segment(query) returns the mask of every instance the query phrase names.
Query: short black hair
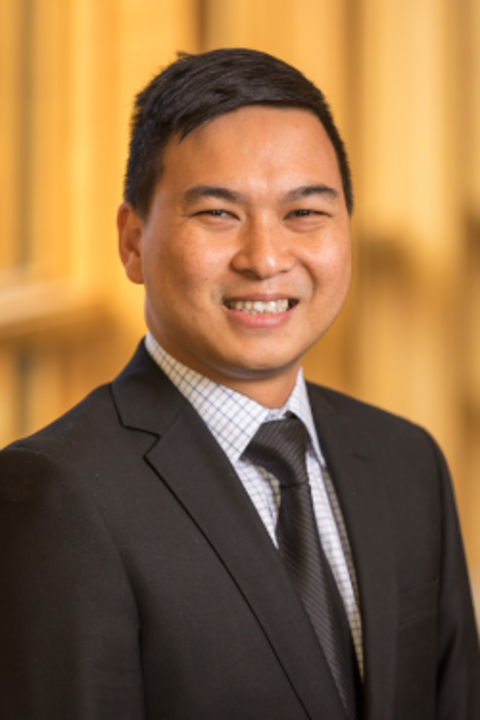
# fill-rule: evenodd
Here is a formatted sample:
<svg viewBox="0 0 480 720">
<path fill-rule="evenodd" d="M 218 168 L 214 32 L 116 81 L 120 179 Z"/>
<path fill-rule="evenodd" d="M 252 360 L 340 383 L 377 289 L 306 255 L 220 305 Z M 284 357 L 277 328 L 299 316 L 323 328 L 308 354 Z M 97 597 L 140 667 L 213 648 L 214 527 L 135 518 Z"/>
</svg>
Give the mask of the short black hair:
<svg viewBox="0 0 480 720">
<path fill-rule="evenodd" d="M 353 208 L 352 182 L 345 146 L 336 127 L 329 107 L 322 92 L 299 71 L 286 63 L 265 53 L 249 49 L 219 49 L 195 55 L 180 53 L 178 59 L 157 75 L 136 97 L 131 124 L 131 137 L 124 189 L 124 197 L 145 220 L 148 216 L 154 190 L 162 171 L 162 154 L 168 141 L 176 134 L 182 139 L 205 122 L 245 106 L 260 105 L 275 107 L 305 109 L 317 116 L 329 137 L 337 157 L 347 208 L 350 214 Z"/>
</svg>

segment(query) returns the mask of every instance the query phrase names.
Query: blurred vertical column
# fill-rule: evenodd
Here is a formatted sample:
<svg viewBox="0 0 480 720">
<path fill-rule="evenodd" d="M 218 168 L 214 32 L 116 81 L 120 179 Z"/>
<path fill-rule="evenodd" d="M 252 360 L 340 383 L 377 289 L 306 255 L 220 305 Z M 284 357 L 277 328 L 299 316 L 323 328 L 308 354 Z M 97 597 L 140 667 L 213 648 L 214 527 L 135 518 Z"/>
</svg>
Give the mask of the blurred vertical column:
<svg viewBox="0 0 480 720">
<path fill-rule="evenodd" d="M 36 383 L 32 348 L 26 336 L 31 337 L 32 318 L 41 316 L 45 306 L 45 287 L 38 287 L 39 279 L 48 284 L 68 271 L 69 249 L 63 237 L 68 233 L 68 155 L 66 151 L 70 128 L 68 93 L 68 30 L 70 6 L 68 2 L 29 0 L 4 0 L 0 5 L 0 93 L 2 100 L 0 143 L 1 160 L 0 188 L 2 212 L 2 235 L 0 256 L 0 380 L 2 392 L 0 415 L 0 438 L 7 441 L 27 427 L 27 419 L 38 405 L 34 388 Z M 52 372 L 45 371 L 43 407 L 46 412 L 55 408 L 59 397 L 59 384 L 50 382 Z M 43 370 L 55 368 L 55 359 L 43 352 L 42 362 Z M 32 304 L 28 295 L 35 283 L 37 287 Z"/>
<path fill-rule="evenodd" d="M 467 438 L 474 428 L 465 413 L 465 396 L 471 396 L 474 388 L 473 372 L 468 380 L 464 369 L 474 357 L 472 347 L 466 361 L 467 338 L 479 332 L 467 326 L 464 303 L 467 236 L 466 221 L 467 204 L 471 219 L 478 211 L 478 164 L 473 168 L 478 152 L 480 124 L 472 120 L 473 105 L 477 106 L 480 77 L 478 70 L 478 4 L 465 0 L 422 0 L 416 3 L 399 0 L 362 0 L 358 78 L 360 88 L 357 145 L 358 208 L 356 226 L 359 243 L 359 283 L 356 294 L 356 339 L 352 369 L 358 394 L 426 426 L 442 444 L 454 473 L 470 559 L 474 565 L 480 562 L 480 534 L 468 510 L 475 499 L 468 476 L 480 472 L 479 458 L 469 453 Z M 469 312 L 479 313 L 478 298 L 468 303 Z"/>
<path fill-rule="evenodd" d="M 455 444 L 455 401 L 456 379 L 452 370 L 456 356 L 454 294 L 461 254 L 462 217 L 460 212 L 457 162 L 456 87 L 459 69 L 453 43 L 451 3 L 435 0 L 407 3 L 396 0 L 364 0 L 363 24 L 360 162 L 358 172 L 359 201 L 357 225 L 362 244 L 364 284 L 362 288 L 365 314 L 358 340 L 360 354 L 359 377 L 363 390 L 371 397 L 423 422 L 446 441 L 452 450 Z"/>
<path fill-rule="evenodd" d="M 19 83 L 21 47 L 19 28 L 21 22 L 20 3 L 11 3 L 1 2 L 0 7 L 0 87 L 2 111 L 0 115 L 0 199 L 2 210 L 2 237 L 0 243 L 0 274 L 16 262 L 17 251 L 13 239 L 17 234 L 18 211 L 16 211 L 18 192 L 20 164 L 17 160 L 18 152 L 19 103 L 16 97 L 16 89 Z M 18 426 L 18 414 L 15 407 L 15 367 L 11 355 L 0 346 L 0 437 L 10 439 L 12 429 Z"/>
<path fill-rule="evenodd" d="M 463 252 L 461 278 L 461 302 L 459 320 L 462 335 L 460 371 L 461 375 L 460 398 L 462 413 L 462 447 L 464 454 L 464 474 L 465 492 L 464 515 L 471 540 L 469 550 L 475 572 L 474 577 L 477 591 L 479 618 L 480 614 L 480 4 L 475 0 L 468 0 L 465 4 L 460 26 L 462 39 L 462 59 L 465 69 L 465 79 L 460 106 L 461 115 L 458 130 L 462 143 L 462 153 L 460 157 L 464 223 Z"/>
<path fill-rule="evenodd" d="M 141 288 L 132 293 L 117 260 L 115 217 L 120 200 L 126 153 L 131 96 L 162 66 L 174 58 L 176 50 L 197 50 L 198 0 L 22 0 L 0 0 L 0 94 L 2 105 L 0 141 L 2 224 L 0 253 L 0 446 L 20 435 L 33 431 L 64 411 L 100 381 L 110 379 L 126 359 L 143 332 Z"/>
</svg>

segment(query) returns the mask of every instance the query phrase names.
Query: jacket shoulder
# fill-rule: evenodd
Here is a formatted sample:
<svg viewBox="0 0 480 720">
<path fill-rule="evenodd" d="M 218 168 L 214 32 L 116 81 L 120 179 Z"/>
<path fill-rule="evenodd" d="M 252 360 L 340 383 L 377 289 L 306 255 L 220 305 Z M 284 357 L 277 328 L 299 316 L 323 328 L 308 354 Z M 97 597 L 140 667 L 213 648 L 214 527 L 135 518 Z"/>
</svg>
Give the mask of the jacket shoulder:
<svg viewBox="0 0 480 720">
<path fill-rule="evenodd" d="M 106 422 L 116 412 L 112 398 L 110 385 L 102 385 L 94 390 L 75 406 L 46 426 L 29 436 L 17 440 L 6 447 L 1 452 L 2 454 L 11 450 L 32 449 L 32 450 L 51 447 L 60 450 L 66 444 L 74 444 L 80 442 L 86 433 L 90 437 L 101 434 L 101 429 L 107 427 Z"/>
<path fill-rule="evenodd" d="M 307 383 L 310 399 L 313 407 L 320 405 L 328 406 L 329 410 L 341 418 L 345 423 L 361 435 L 376 438 L 388 438 L 393 436 L 398 439 L 403 437 L 436 444 L 434 440 L 426 429 L 410 420 L 341 392 L 322 386 L 311 383 Z"/>
</svg>

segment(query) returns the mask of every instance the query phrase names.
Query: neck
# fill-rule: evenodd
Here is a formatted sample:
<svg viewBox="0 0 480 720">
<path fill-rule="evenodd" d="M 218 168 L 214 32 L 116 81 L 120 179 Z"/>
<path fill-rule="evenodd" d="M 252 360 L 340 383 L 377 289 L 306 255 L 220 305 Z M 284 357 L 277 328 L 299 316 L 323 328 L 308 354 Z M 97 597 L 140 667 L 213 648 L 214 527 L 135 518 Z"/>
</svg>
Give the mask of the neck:
<svg viewBox="0 0 480 720">
<path fill-rule="evenodd" d="M 158 344 L 163 351 L 182 364 L 210 380 L 242 394 L 269 409 L 278 409 L 284 406 L 295 387 L 298 371 L 301 366 L 301 359 L 297 360 L 290 365 L 279 369 L 263 370 L 254 370 L 235 368 L 226 373 L 223 368 L 216 368 L 213 364 L 206 365 L 201 362 L 192 362 L 191 356 L 187 358 L 182 356 L 180 352 L 173 352 L 166 343 L 160 343 L 150 331 L 153 341 Z"/>
<path fill-rule="evenodd" d="M 211 377 L 211 379 L 242 394 L 269 409 L 277 409 L 284 406 L 292 392 L 295 385 L 298 368 L 295 368 L 295 370 L 287 376 L 283 375 L 276 377 L 265 378 L 254 380 L 231 378 L 225 378 Z"/>
</svg>

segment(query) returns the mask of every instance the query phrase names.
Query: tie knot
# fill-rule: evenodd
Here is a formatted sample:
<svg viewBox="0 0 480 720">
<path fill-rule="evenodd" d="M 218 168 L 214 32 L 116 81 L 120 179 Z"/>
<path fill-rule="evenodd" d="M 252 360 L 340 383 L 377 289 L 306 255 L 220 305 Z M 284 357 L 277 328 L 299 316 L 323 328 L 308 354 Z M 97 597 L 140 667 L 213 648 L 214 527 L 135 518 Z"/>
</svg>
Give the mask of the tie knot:
<svg viewBox="0 0 480 720">
<path fill-rule="evenodd" d="M 305 456 L 307 445 L 307 432 L 302 421 L 295 417 L 291 417 L 280 420 L 266 422 L 261 425 L 244 452 L 244 456 L 255 464 L 264 468 L 278 479 L 282 487 L 302 484 L 308 481 Z"/>
</svg>

